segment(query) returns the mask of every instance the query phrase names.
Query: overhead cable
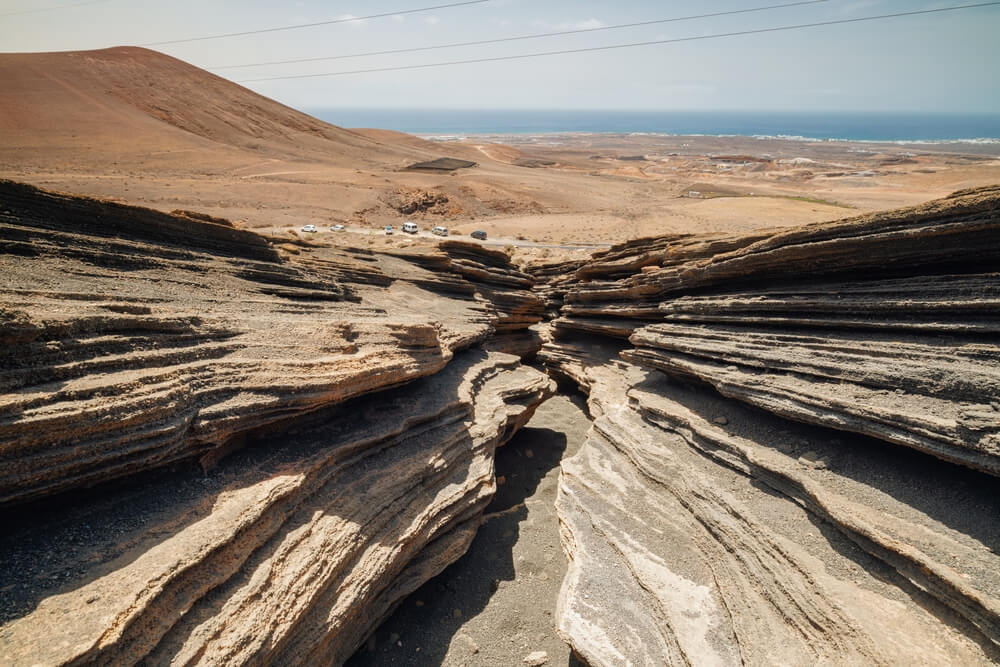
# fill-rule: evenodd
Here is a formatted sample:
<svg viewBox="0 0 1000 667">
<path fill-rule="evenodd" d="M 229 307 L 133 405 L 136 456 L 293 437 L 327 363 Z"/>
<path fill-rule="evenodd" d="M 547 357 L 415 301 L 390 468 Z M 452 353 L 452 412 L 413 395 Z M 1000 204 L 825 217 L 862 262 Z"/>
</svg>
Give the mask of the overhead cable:
<svg viewBox="0 0 1000 667">
<path fill-rule="evenodd" d="M 792 25 L 669 39 L 646 41 L 595 47 L 589 47 L 522 54 L 399 66 L 321 73 L 278 76 L 239 80 L 238 83 L 247 83 L 385 72 L 504 61 L 559 55 L 612 50 L 646 46 L 714 39 L 783 31 L 877 20 L 1000 5 L 999 1 L 995 1 L 940 8 L 918 10 L 871 16 Z"/>
<path fill-rule="evenodd" d="M 465 1 L 426 7 L 375 14 L 371 15 L 354 17 L 354 16 L 336 19 L 289 26 L 284 26 L 189 38 L 153 42 L 139 45 L 145 47 L 158 46 L 226 38 L 292 30 L 372 19 L 401 15 L 418 13 L 447 8 L 485 3 L 491 0 L 467 0 Z"/>
<path fill-rule="evenodd" d="M 509 37 L 417 47 L 328 56 L 221 66 L 206 68 L 211 71 L 262 66 L 292 64 L 405 53 L 463 47 L 576 34 L 629 28 L 740 14 L 828 2 L 831 0 L 802 0 L 802 1 L 744 9 L 645 21 L 632 23 L 551 32 Z"/>
</svg>

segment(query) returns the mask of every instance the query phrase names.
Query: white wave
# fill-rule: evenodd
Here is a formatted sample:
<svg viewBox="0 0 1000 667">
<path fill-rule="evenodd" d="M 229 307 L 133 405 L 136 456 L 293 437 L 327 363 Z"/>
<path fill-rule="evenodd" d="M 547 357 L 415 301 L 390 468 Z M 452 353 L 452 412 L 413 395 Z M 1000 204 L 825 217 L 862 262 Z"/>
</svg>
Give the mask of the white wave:
<svg viewBox="0 0 1000 667">
<path fill-rule="evenodd" d="M 957 138 L 953 139 L 874 139 L 852 138 L 821 138 L 798 135 L 776 134 L 754 134 L 750 135 L 728 134 L 650 132 L 646 131 L 624 132 L 553 131 L 541 133 L 534 132 L 484 133 L 473 132 L 461 135 L 417 135 L 432 141 L 460 141 L 471 138 L 498 137 L 518 137 L 522 139 L 529 138 L 536 141 L 548 137 L 565 136 L 621 135 L 631 137 L 656 137 L 679 138 L 687 137 L 736 138 L 749 138 L 759 140 L 807 142 L 808 143 L 822 143 L 826 142 L 864 144 L 913 145 L 940 145 L 957 144 L 980 145 L 1000 145 L 1000 137 Z"/>
</svg>

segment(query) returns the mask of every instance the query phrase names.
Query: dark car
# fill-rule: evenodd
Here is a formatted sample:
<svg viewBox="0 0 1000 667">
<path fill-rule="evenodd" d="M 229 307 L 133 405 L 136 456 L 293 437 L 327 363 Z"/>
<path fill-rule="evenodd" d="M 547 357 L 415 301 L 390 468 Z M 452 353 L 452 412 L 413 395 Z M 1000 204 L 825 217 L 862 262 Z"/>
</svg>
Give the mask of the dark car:
<svg viewBox="0 0 1000 667">
<path fill-rule="evenodd" d="M 475 239 L 480 240 L 486 240 L 487 236 L 486 232 L 481 230 L 477 230 L 472 232 L 470 236 Z"/>
</svg>

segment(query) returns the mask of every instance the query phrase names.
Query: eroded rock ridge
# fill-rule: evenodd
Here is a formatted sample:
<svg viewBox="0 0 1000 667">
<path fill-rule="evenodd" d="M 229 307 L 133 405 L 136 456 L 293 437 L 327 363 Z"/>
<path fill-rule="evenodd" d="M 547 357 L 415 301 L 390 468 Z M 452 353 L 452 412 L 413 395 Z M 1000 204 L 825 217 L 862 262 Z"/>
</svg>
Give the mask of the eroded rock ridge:
<svg viewBox="0 0 1000 667">
<path fill-rule="evenodd" d="M 798 228 L 742 235 L 677 236 L 633 241 L 596 255 L 590 263 L 531 267 L 549 309 L 558 312 L 539 357 L 554 375 L 573 381 L 587 393 L 595 423 L 581 452 L 563 463 L 558 506 L 570 567 L 557 611 L 560 633 L 592 665 L 657 664 L 985 664 L 1000 658 L 1000 506 L 996 492 L 1000 457 L 1000 187 L 965 191 L 918 207 Z"/>
<path fill-rule="evenodd" d="M 438 250 L 392 255 L 268 239 L 192 213 L 166 214 L 4 182 L 0 184 L 2 395 L 0 402 L 0 500 L 4 514 L 0 653 L 3 664 L 339 664 L 401 599 L 465 552 L 494 489 L 493 454 L 553 391 L 552 380 L 502 349 L 531 354 L 531 346 L 510 344 L 541 316 L 542 304 L 504 254 L 457 242 Z"/>
<path fill-rule="evenodd" d="M 161 213 L 0 181 L 0 387 L 0 555 L 0 653 L 5 664 L 340 664 L 405 596 L 465 553 L 495 488 L 493 454 L 554 390 L 553 375 L 586 391 L 594 424 L 582 449 L 562 464 L 558 508 L 569 568 L 556 614 L 560 634 L 588 664 L 980 664 L 1000 661 L 1000 275 L 1000 187 L 966 191 L 919 207 L 784 230 L 638 239 L 580 261 L 516 268 L 506 254 L 462 241 L 382 252 L 262 237 L 196 212 Z M 550 375 L 520 363 L 536 355 Z"/>
</svg>

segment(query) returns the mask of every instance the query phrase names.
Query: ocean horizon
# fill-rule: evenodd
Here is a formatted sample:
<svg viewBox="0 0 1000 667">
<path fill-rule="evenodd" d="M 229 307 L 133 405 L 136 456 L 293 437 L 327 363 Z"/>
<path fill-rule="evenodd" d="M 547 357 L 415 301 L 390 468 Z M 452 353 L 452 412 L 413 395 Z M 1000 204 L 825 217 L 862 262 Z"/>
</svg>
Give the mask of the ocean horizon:
<svg viewBox="0 0 1000 667">
<path fill-rule="evenodd" d="M 845 112 L 679 111 L 493 110 L 375 109 L 327 109 L 304 109 L 317 118 L 344 127 L 389 129 L 427 137 L 445 139 L 480 135 L 587 133 L 780 138 L 814 141 L 839 141 L 917 143 L 963 142 L 968 143 L 1000 143 L 1000 113 Z"/>
</svg>

